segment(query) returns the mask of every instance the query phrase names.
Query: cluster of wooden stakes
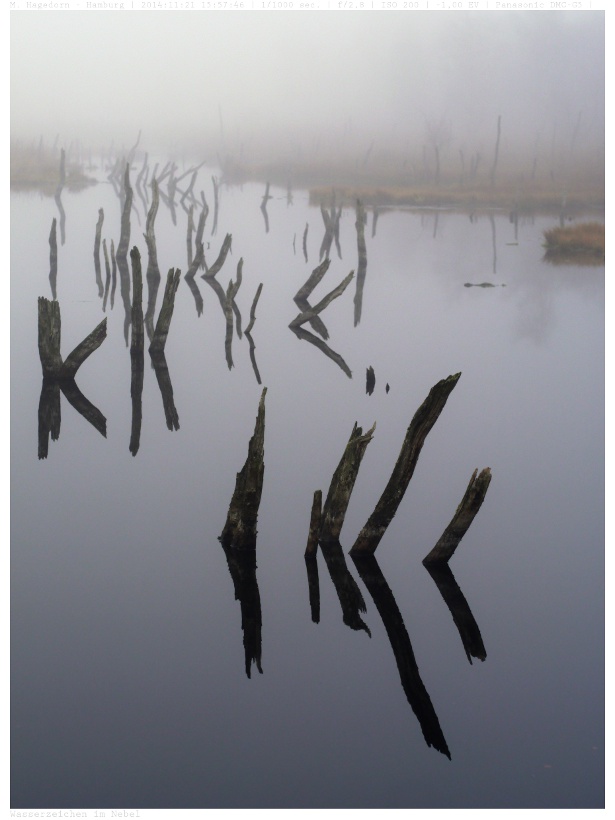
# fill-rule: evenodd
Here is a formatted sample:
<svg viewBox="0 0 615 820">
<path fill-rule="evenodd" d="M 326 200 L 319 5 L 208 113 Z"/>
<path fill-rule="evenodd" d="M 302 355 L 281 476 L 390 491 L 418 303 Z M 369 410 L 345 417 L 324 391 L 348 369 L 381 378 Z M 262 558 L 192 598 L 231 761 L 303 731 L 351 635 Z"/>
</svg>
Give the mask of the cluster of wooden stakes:
<svg viewBox="0 0 615 820">
<path fill-rule="evenodd" d="M 426 743 L 451 758 L 431 700 L 420 677 L 408 634 L 392 593 L 376 561 L 374 553 L 398 509 L 413 474 L 424 442 L 462 374 L 454 374 L 436 383 L 411 420 L 396 463 L 386 487 L 349 553 L 379 612 L 392 645 L 405 694 L 420 723 Z M 238 476 L 220 539 L 241 608 L 246 674 L 250 677 L 252 663 L 261 672 L 261 606 L 256 574 L 257 522 L 264 477 L 265 403 L 267 388 L 262 389 L 254 432 L 249 442 L 247 459 Z M 362 458 L 375 430 L 376 423 L 365 433 L 355 424 L 331 481 L 324 503 L 321 489 L 314 492 L 305 557 L 312 621 L 320 622 L 320 605 L 317 553 L 320 547 L 342 608 L 344 622 L 351 628 L 370 632 L 359 613 L 366 611 L 364 599 L 346 564 L 339 538 Z M 39 458 L 47 457 L 48 439 L 58 439 L 60 423 L 60 392 L 101 434 L 106 435 L 106 418 L 82 395 L 74 381 L 78 368 L 106 339 L 106 318 L 63 360 L 60 351 L 60 303 L 40 297 L 38 301 L 38 339 L 43 381 L 39 411 Z M 133 296 L 130 314 L 131 338 L 131 392 L 133 411 L 130 449 L 134 456 L 138 449 L 141 420 L 140 404 L 143 385 L 144 325 L 148 328 L 150 356 L 161 388 L 169 429 L 179 428 L 164 352 L 181 271 L 170 269 L 157 324 L 153 327 L 153 305 L 143 317 L 141 261 L 137 247 L 131 250 Z M 486 654 L 478 626 L 447 564 L 484 501 L 491 479 L 491 468 L 474 471 L 456 512 L 434 548 L 422 559 L 452 614 L 470 664 L 473 656 L 484 661 Z M 348 285 L 353 272 L 314 308 L 306 299 L 329 267 L 328 257 L 315 270 L 294 299 L 302 311 L 289 327 L 302 339 L 312 335 L 301 326 L 308 323 L 319 332 L 319 312 Z M 121 273 L 126 273 L 131 196 L 126 169 L 127 200 L 123 211 L 121 239 L 115 256 Z M 241 259 L 236 280 L 218 294 L 232 335 L 234 298 L 241 279 Z M 154 202 L 149 214 L 145 237 L 149 255 L 148 276 L 157 263 L 153 223 L 157 206 L 157 188 L 154 184 Z M 207 271 L 206 277 L 211 285 L 230 248 L 231 237 L 227 234 L 217 261 Z M 203 262 L 202 240 L 185 278 L 189 282 Z M 54 222 L 50 239 L 52 271 L 57 260 Z M 332 211 L 325 238 L 331 243 L 336 233 Z M 343 360 L 323 345 L 318 345 L 345 370 Z M 357 229 L 362 240 L 363 215 L 358 210 Z M 250 330 L 262 284 L 252 305 Z M 365 275 L 364 241 L 359 273 Z M 95 241 L 100 242 L 100 218 Z M 368 371 L 368 392 L 373 373 Z"/>
</svg>

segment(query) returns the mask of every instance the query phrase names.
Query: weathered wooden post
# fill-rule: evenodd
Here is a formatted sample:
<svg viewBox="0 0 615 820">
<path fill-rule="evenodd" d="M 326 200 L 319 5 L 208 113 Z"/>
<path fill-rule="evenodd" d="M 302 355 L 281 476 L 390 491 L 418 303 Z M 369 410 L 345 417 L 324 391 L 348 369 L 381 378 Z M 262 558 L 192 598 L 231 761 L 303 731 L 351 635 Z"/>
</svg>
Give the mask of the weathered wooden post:
<svg viewBox="0 0 615 820">
<path fill-rule="evenodd" d="M 63 360 L 60 352 L 61 334 L 61 319 L 59 303 L 39 296 L 38 303 L 38 346 L 43 375 L 43 382 L 39 404 L 38 454 L 41 459 L 47 457 L 49 436 L 54 440 L 59 439 L 61 418 L 60 409 L 60 389 L 69 401 L 102 435 L 106 436 L 106 420 L 102 413 L 81 394 L 74 381 L 77 371 L 81 365 L 102 343 L 106 337 L 107 322 L 106 318 Z"/>
<path fill-rule="evenodd" d="M 437 383 L 430 391 L 426 399 L 416 412 L 409 426 L 398 458 L 388 483 L 372 514 L 364 526 L 351 550 L 351 554 L 366 553 L 373 554 L 398 509 L 414 471 L 425 439 L 440 415 L 450 394 L 456 385 L 461 374 L 457 373 Z"/>
<path fill-rule="evenodd" d="M 333 474 L 326 499 L 321 514 L 321 525 L 319 535 L 319 542 L 338 541 L 344 521 L 351 494 L 353 489 L 361 462 L 367 446 L 372 439 L 376 423 L 364 434 L 361 427 L 355 422 L 351 435 L 338 465 Z"/>
<path fill-rule="evenodd" d="M 169 329 L 174 309 L 175 294 L 179 285 L 181 275 L 181 271 L 177 268 L 175 271 L 171 268 L 168 273 L 164 296 L 153 336 L 149 348 L 150 354 L 155 355 L 163 352 L 165 347 Z"/>
<path fill-rule="evenodd" d="M 356 216 L 355 225 L 357 233 L 357 241 L 358 259 L 356 289 L 354 300 L 354 326 L 356 327 L 360 322 L 362 311 L 362 304 L 367 265 L 367 259 L 365 235 L 365 227 L 366 217 L 364 208 L 362 202 L 358 199 L 356 203 Z"/>
<path fill-rule="evenodd" d="M 140 255 L 136 245 L 130 252 L 132 269 L 133 287 L 133 299 L 131 317 L 131 345 L 130 349 L 131 365 L 131 390 L 132 412 L 131 435 L 129 449 L 132 455 L 136 456 L 139 449 L 142 418 L 142 396 L 144 377 L 144 328 L 142 304 L 142 276 Z"/>
<path fill-rule="evenodd" d="M 492 476 L 490 468 L 485 468 L 479 473 L 475 468 L 463 497 L 451 521 L 434 547 L 423 560 L 424 565 L 446 563 L 450 560 L 461 540 L 469 528 L 484 501 Z"/>
<path fill-rule="evenodd" d="M 223 545 L 255 550 L 256 544 L 258 511 L 261 499 L 264 471 L 265 402 L 267 388 L 263 388 L 259 404 L 254 433 L 249 443 L 247 459 L 241 471 L 237 473 L 235 489 L 230 503 L 226 522 L 219 540 Z"/>
</svg>

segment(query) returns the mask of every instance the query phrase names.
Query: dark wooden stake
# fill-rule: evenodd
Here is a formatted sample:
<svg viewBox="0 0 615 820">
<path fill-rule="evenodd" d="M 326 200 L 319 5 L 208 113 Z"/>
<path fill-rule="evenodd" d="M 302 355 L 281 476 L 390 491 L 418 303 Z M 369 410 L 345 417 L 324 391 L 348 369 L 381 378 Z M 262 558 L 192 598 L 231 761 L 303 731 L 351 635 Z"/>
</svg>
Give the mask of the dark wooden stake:
<svg viewBox="0 0 615 820">
<path fill-rule="evenodd" d="M 365 553 L 373 554 L 395 514 L 404 495 L 415 469 L 424 441 L 441 413 L 450 394 L 459 380 L 461 374 L 457 373 L 437 383 L 430 391 L 427 397 L 415 414 L 409 426 L 398 458 L 388 483 L 372 514 L 364 526 L 351 550 L 351 554 Z"/>
<path fill-rule="evenodd" d="M 174 270 L 171 268 L 168 273 L 164 296 L 162 304 L 149 350 L 150 354 L 155 355 L 163 352 L 166 344 L 169 329 L 174 309 L 175 294 L 179 285 L 181 273 L 179 269 Z"/>
<path fill-rule="evenodd" d="M 492 476 L 490 468 L 484 468 L 479 474 L 477 469 L 474 470 L 464 495 L 451 521 L 434 547 L 423 560 L 424 565 L 449 562 L 458 545 L 470 526 L 484 501 Z"/>
<path fill-rule="evenodd" d="M 319 538 L 320 542 L 338 541 L 344 521 L 351 494 L 354 486 L 360 465 L 367 446 L 372 439 L 376 423 L 364 434 L 355 421 L 351 435 L 338 465 L 333 475 L 322 512 Z"/>
<path fill-rule="evenodd" d="M 237 473 L 235 489 L 230 503 L 226 522 L 220 538 L 222 545 L 245 549 L 255 549 L 256 545 L 258 511 L 262 492 L 264 469 L 265 404 L 266 388 L 264 388 L 260 399 L 254 433 L 249 443 L 247 459 L 241 471 Z"/>
</svg>

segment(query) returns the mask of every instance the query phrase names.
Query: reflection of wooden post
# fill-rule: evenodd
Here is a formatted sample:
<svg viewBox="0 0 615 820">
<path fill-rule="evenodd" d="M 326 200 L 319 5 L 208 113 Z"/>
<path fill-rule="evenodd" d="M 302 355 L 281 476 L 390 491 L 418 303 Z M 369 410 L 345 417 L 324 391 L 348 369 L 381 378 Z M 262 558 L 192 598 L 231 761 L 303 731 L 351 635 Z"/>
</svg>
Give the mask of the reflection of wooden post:
<svg viewBox="0 0 615 820">
<path fill-rule="evenodd" d="M 100 208 L 98 214 L 98 218 L 95 231 L 94 260 L 96 281 L 99 291 L 99 297 L 102 296 L 103 288 L 102 283 L 100 259 L 100 255 L 101 233 L 104 220 L 104 212 L 102 208 Z"/>
<path fill-rule="evenodd" d="M 53 300 L 57 299 L 57 240 L 56 229 L 56 219 L 54 216 L 52 223 L 49 239 L 50 251 L 50 270 L 49 277 Z"/>
<path fill-rule="evenodd" d="M 305 556 L 314 555 L 317 551 L 319 536 L 321 528 L 322 516 L 322 491 L 317 489 L 314 493 L 310 521 L 309 534 L 305 552 Z"/>
<path fill-rule="evenodd" d="M 485 468 L 479 474 L 476 468 L 473 473 L 464 495 L 451 521 L 434 547 L 422 562 L 426 565 L 436 563 L 447 563 L 454 553 L 459 543 L 467 531 L 483 502 L 491 480 L 491 468 Z"/>
<path fill-rule="evenodd" d="M 206 271 L 202 278 L 211 278 L 215 277 L 222 267 L 232 244 L 232 235 L 227 233 L 221 247 L 218 257 L 212 266 L 208 269 Z"/>
<path fill-rule="evenodd" d="M 440 562 L 424 563 L 425 567 L 434 581 L 452 616 L 461 638 L 468 661 L 472 664 L 472 656 L 482 661 L 486 659 L 486 651 L 478 625 L 462 592 L 458 585 L 448 564 Z"/>
<path fill-rule="evenodd" d="M 381 617 L 394 654 L 404 692 L 413 711 L 419 721 L 424 738 L 428 746 L 434 748 L 450 759 L 451 755 L 432 702 L 420 675 L 409 636 L 392 591 L 382 573 L 374 555 L 364 554 L 352 556 L 361 579 L 367 588 Z"/>
<path fill-rule="evenodd" d="M 255 549 L 257 532 L 256 526 L 262 490 L 264 471 L 265 400 L 267 388 L 264 388 L 261 395 L 254 432 L 248 447 L 248 456 L 242 470 L 237 474 L 235 489 L 230 503 L 226 522 L 219 540 L 226 546 Z"/>
<path fill-rule="evenodd" d="M 499 150 L 501 131 L 501 116 L 499 114 L 497 124 L 497 134 L 495 148 L 493 165 L 491 170 L 490 181 L 491 187 L 493 188 L 495 184 L 495 179 L 498 160 Z"/>
<path fill-rule="evenodd" d="M 132 189 L 130 185 L 130 180 L 129 175 L 130 167 L 127 163 L 124 176 L 124 186 L 125 198 L 121 218 L 121 222 L 120 239 L 116 253 L 116 258 L 126 258 L 128 251 L 128 247 L 130 239 L 130 217 L 132 205 Z"/>
<path fill-rule="evenodd" d="M 364 208 L 361 201 L 357 199 L 356 208 L 356 218 L 355 225 L 357 232 L 357 243 L 358 257 L 357 276 L 356 291 L 354 301 L 354 325 L 357 326 L 361 319 L 363 291 L 366 276 L 367 260 L 365 236 L 365 224 L 366 218 Z"/>
<path fill-rule="evenodd" d="M 321 543 L 321 551 L 336 592 L 342 611 L 344 624 L 356 631 L 363 630 L 371 637 L 370 629 L 359 614 L 366 612 L 366 605 L 362 594 L 354 578 L 348 569 L 342 548 L 339 541 L 330 541 Z"/>
<path fill-rule="evenodd" d="M 364 526 L 351 550 L 351 554 L 366 553 L 374 553 L 387 528 L 392 520 L 401 502 L 414 471 L 424 442 L 443 409 L 461 374 L 458 373 L 438 382 L 430 391 L 426 399 L 416 412 L 408 428 L 399 456 L 388 483 L 372 514 Z"/>
<path fill-rule="evenodd" d="M 320 619 L 320 603 L 319 580 L 317 557 L 315 553 L 308 554 L 306 551 L 305 559 L 308 581 L 309 603 L 310 603 L 311 617 L 313 623 L 319 623 Z"/>
</svg>

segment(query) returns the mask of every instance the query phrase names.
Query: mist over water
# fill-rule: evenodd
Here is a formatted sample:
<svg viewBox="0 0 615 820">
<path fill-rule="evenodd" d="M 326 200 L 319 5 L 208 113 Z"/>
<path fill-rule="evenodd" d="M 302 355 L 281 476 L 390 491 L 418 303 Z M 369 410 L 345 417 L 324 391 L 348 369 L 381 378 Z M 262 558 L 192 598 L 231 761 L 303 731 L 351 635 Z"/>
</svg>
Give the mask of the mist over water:
<svg viewBox="0 0 615 820">
<path fill-rule="evenodd" d="M 442 163 L 459 164 L 459 151 L 492 157 L 498 115 L 502 118 L 501 162 L 518 162 L 524 156 L 526 174 L 536 153 L 546 162 L 574 160 L 602 172 L 604 141 L 604 12 L 361 12 L 348 14 L 325 12 L 218 12 L 214 13 L 98 12 L 18 12 L 11 14 L 11 133 L 14 138 L 76 140 L 96 151 L 112 142 L 118 149 L 132 145 L 140 129 L 148 148 L 201 154 L 213 160 L 228 155 L 250 162 L 305 158 L 338 158 L 356 152 L 361 161 L 372 145 L 372 157 L 392 151 L 415 162 L 440 128 Z"/>
</svg>

